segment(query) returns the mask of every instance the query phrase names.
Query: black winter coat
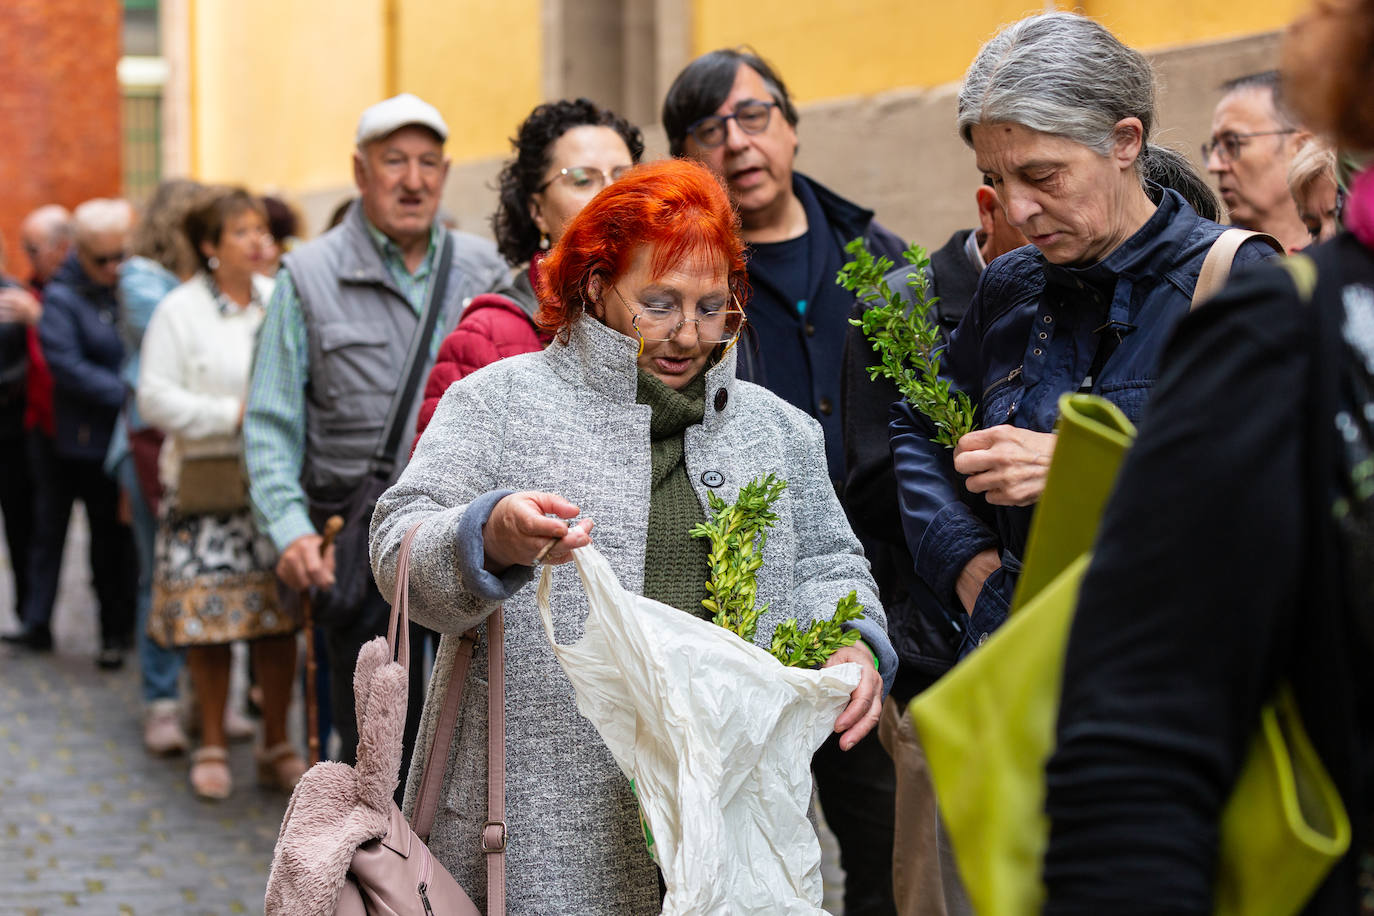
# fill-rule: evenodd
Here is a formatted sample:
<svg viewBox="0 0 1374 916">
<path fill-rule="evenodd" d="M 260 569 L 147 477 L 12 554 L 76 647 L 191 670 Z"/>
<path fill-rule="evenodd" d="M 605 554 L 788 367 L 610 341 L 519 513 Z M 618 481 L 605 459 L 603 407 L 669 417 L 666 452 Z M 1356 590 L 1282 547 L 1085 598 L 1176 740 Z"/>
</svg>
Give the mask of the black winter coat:
<svg viewBox="0 0 1374 916">
<path fill-rule="evenodd" d="M 103 461 L 117 416 L 127 394 L 120 372 L 125 352 L 118 326 L 119 307 L 114 287 L 97 286 L 85 273 L 73 251 L 44 290 L 44 309 L 39 325 L 39 338 L 54 380 L 55 450 L 64 458 Z"/>
<path fill-rule="evenodd" d="M 753 290 L 746 311 L 749 330 L 740 345 L 739 378 L 762 385 L 819 421 L 824 431 L 828 467 L 837 491 L 842 489 L 845 473 L 843 436 L 842 369 L 846 334 L 854 296 L 836 283 L 837 274 L 848 258 L 843 246 L 863 235 L 871 253 L 899 261 L 905 246 L 901 239 L 875 221 L 873 212 L 854 204 L 800 173 L 793 173 L 793 190 L 805 209 L 808 221 L 808 272 L 804 313 L 774 281 L 750 265 L 748 275 Z"/>
<path fill-rule="evenodd" d="M 902 530 L 888 431 L 893 405 L 902 399 L 895 385 L 886 378 L 870 379 L 867 369 L 879 360 L 860 328 L 851 326 L 847 333 L 843 375 L 844 438 L 847 470 L 843 501 L 851 523 L 870 560 L 888 618 L 889 635 L 902 663 L 892 693 L 903 702 L 933 682 L 949 667 L 961 634 L 941 625 L 944 618 L 940 605 L 916 573 Z M 953 331 L 972 301 L 981 270 L 969 259 L 966 247 L 972 228 L 955 232 L 944 246 L 930 254 L 930 294 L 938 298 L 933 310 L 946 337 Z M 899 266 L 885 277 L 890 287 L 908 300 L 913 294 L 905 281 L 912 268 L 899 258 Z M 866 306 L 856 302 L 851 317 L 858 318 Z"/>
</svg>

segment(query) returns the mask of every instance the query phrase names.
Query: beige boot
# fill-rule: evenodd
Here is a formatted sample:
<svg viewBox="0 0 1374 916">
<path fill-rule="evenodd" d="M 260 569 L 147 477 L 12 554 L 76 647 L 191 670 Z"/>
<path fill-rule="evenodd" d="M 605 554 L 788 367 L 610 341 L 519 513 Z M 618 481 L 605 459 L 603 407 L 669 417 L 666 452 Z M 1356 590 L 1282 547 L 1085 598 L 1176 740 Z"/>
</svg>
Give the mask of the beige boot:
<svg viewBox="0 0 1374 916">
<path fill-rule="evenodd" d="M 190 744 L 180 724 L 179 706 L 176 700 L 162 699 L 150 703 L 145 714 L 143 726 L 143 743 L 148 752 L 156 756 L 169 756 L 184 753 Z"/>
</svg>

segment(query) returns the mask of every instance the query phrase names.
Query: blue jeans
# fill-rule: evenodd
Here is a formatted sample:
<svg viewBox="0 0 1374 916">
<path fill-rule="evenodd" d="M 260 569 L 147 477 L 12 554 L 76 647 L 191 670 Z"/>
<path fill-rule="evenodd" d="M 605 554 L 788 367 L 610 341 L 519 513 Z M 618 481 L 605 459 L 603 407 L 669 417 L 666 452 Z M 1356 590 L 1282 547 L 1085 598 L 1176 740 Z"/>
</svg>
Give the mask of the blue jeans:
<svg viewBox="0 0 1374 916">
<path fill-rule="evenodd" d="M 147 621 L 151 608 L 151 596 L 154 562 L 154 542 L 157 523 L 138 484 L 132 455 L 125 455 L 117 467 L 117 480 L 128 495 L 132 511 L 132 526 L 138 561 L 138 581 L 136 611 L 136 643 L 141 672 L 143 700 L 147 702 L 164 699 L 177 699 L 179 695 L 178 680 L 183 664 L 183 654 L 181 650 L 161 648 L 147 633 Z"/>
</svg>

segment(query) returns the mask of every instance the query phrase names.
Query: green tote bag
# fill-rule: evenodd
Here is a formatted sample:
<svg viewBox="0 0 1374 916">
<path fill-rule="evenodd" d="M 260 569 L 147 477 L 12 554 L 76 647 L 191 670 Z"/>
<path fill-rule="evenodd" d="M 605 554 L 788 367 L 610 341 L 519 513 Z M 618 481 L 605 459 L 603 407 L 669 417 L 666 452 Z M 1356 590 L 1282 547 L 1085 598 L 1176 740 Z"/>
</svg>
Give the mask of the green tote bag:
<svg viewBox="0 0 1374 916">
<path fill-rule="evenodd" d="M 940 808 L 973 909 L 980 916 L 1022 916 L 1040 911 L 1045 896 L 1040 873 L 1050 827 L 1044 813 L 1045 766 L 1053 750 L 1065 652 L 1080 585 L 1101 514 L 1135 428 L 1115 406 L 1097 396 L 1070 394 L 1061 399 L 1057 447 L 1033 522 L 1023 571 L 1009 620 L 984 644 L 909 705 L 909 711 L 926 753 Z M 1340 797 L 1307 738 L 1288 690 L 1284 687 L 1265 709 L 1234 790 L 1222 814 L 1215 912 L 1229 916 L 1285 916 L 1298 910 L 1349 846 L 1350 825 Z"/>
</svg>

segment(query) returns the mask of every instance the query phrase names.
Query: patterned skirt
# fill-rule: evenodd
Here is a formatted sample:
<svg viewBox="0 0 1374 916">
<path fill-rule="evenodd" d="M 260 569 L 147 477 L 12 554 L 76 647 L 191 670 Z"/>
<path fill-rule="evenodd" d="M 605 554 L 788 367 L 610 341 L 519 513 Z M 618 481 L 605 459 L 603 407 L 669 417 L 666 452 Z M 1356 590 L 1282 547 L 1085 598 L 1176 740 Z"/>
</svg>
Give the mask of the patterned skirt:
<svg viewBox="0 0 1374 916">
<path fill-rule="evenodd" d="M 218 515 L 184 515 L 175 510 L 175 494 L 170 492 L 164 500 L 156 538 L 152 607 L 148 622 L 148 634 L 163 647 L 175 647 L 222 644 L 238 640 L 293 633 L 300 628 L 293 612 L 283 609 L 278 599 L 274 549 L 269 539 L 256 531 L 250 510 Z"/>
</svg>

